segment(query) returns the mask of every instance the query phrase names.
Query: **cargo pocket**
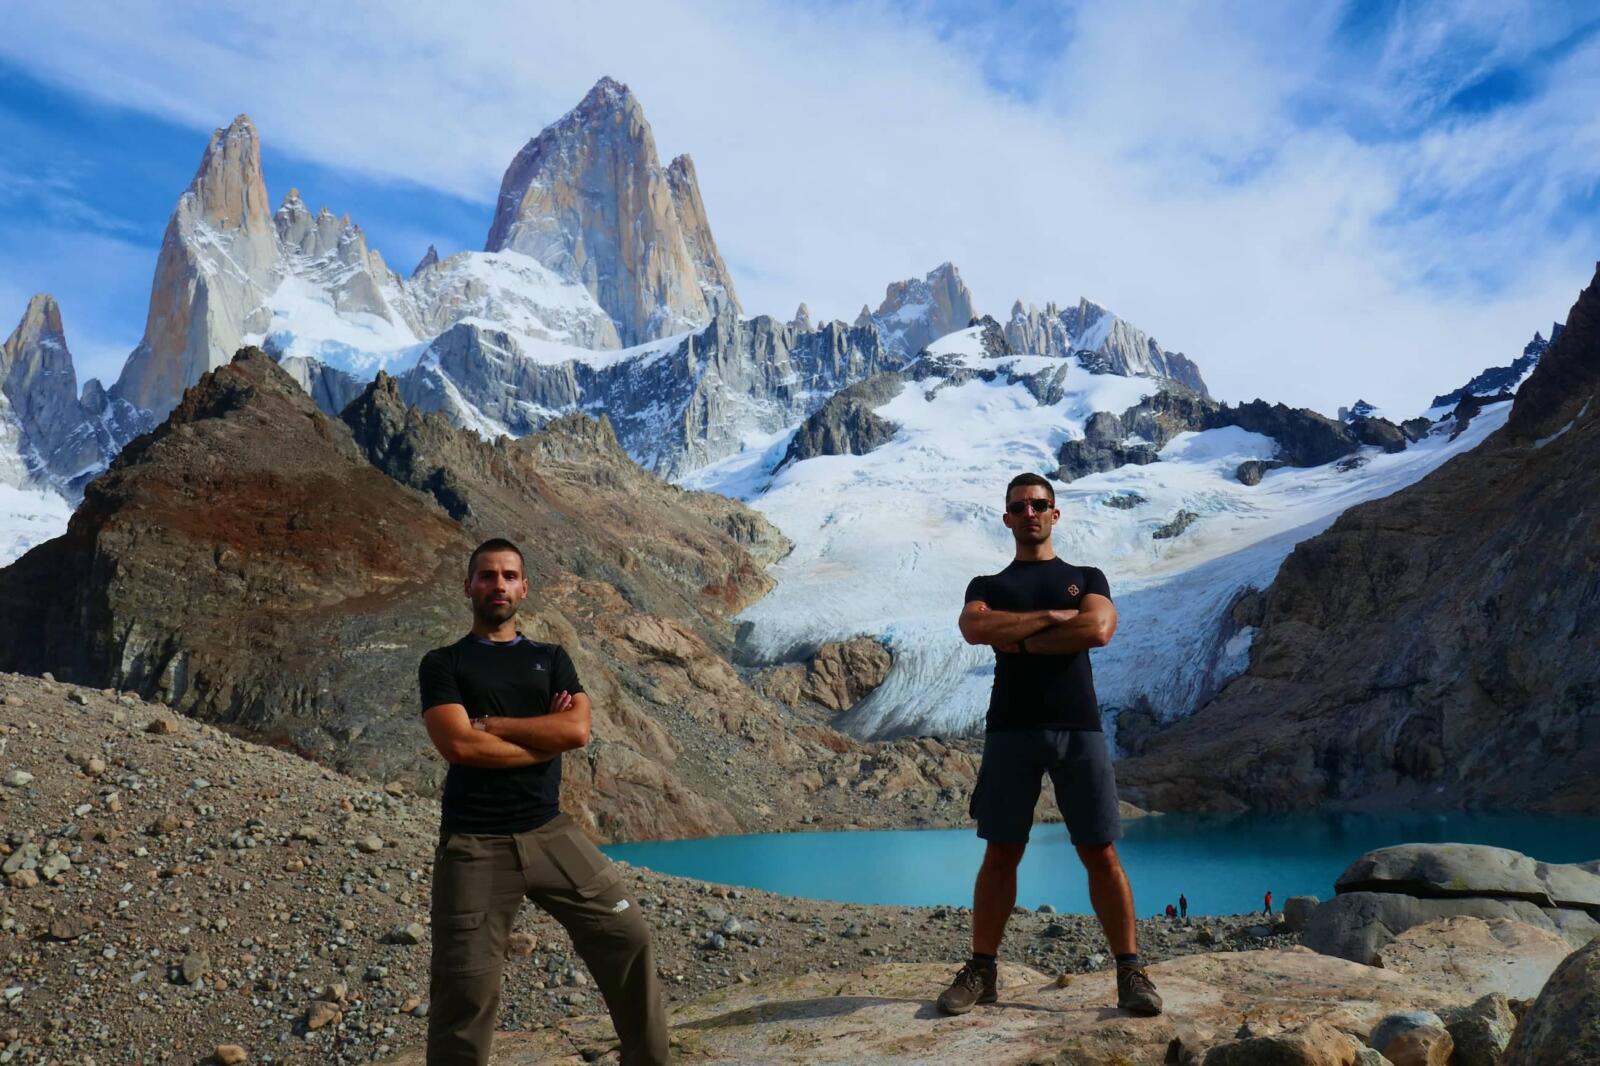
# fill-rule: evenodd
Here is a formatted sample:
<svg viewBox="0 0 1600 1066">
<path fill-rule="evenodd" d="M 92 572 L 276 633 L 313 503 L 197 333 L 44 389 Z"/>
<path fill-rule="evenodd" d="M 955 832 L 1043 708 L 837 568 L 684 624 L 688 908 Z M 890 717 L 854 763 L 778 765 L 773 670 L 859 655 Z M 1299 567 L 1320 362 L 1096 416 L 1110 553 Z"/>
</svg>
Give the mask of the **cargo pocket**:
<svg viewBox="0 0 1600 1066">
<path fill-rule="evenodd" d="M 619 881 L 620 875 L 613 865 L 582 833 L 573 823 L 541 841 L 541 845 L 563 877 L 581 898 L 591 899 Z"/>
<path fill-rule="evenodd" d="M 492 950 L 485 910 L 470 912 L 436 915 L 433 922 L 432 971 L 437 974 L 464 975 L 495 969 L 501 961 Z"/>
</svg>

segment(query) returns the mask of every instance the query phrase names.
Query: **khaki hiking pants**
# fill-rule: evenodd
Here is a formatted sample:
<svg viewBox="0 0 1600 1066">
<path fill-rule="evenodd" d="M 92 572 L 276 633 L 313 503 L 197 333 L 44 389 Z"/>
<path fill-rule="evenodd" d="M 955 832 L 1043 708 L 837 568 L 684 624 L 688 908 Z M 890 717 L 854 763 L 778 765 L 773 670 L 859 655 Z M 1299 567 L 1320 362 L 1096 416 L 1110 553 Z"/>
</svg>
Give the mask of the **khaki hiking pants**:
<svg viewBox="0 0 1600 1066">
<path fill-rule="evenodd" d="M 563 925 L 602 993 L 620 1040 L 622 1066 L 654 1066 L 668 1062 L 667 1026 L 649 930 L 637 904 L 627 898 L 621 875 L 566 814 L 538 828 L 514 835 L 443 832 L 434 857 L 432 901 L 432 954 L 427 1066 L 487 1066 L 496 1021 L 509 934 L 524 897 L 533 901 Z"/>
</svg>

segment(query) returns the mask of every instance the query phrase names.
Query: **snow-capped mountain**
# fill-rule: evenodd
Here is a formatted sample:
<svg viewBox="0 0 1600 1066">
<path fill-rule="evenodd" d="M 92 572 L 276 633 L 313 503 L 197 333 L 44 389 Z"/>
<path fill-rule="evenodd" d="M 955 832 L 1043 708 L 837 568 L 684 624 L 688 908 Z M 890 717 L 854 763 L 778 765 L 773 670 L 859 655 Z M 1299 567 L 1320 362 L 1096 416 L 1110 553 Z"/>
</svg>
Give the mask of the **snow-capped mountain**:
<svg viewBox="0 0 1600 1066">
<path fill-rule="evenodd" d="M 109 398 L 97 380 L 87 381 L 80 395 L 59 306 L 47 293 L 32 296 L 21 320 L 0 349 L 0 566 L 34 545 L 61 532 L 88 479 L 100 473 L 123 444 L 151 425 L 144 414 L 126 403 Z"/>
<path fill-rule="evenodd" d="M 73 495 L 135 433 L 164 417 L 198 378 L 250 343 L 269 351 L 325 412 L 339 413 L 382 370 L 406 401 L 487 437 L 524 435 L 574 411 L 608 418 L 628 455 L 656 473 L 751 501 L 795 543 L 774 593 L 746 612 L 745 650 L 766 661 L 865 633 L 883 640 L 895 655 L 888 681 L 848 719 L 861 733 L 967 729 L 981 716 L 985 660 L 956 637 L 952 623 L 966 579 L 1002 567 L 1010 551 L 998 518 L 1000 486 L 1021 468 L 1054 475 L 1067 516 L 1057 550 L 1108 571 L 1125 620 L 1121 635 L 1095 660 L 1106 705 L 1162 718 L 1186 713 L 1242 667 L 1250 638 L 1249 589 L 1266 586 L 1286 552 L 1354 502 L 1393 491 L 1482 439 L 1504 418 L 1502 393 L 1527 374 L 1542 338 L 1506 373 L 1488 371 L 1429 414 L 1397 425 L 1360 406 L 1333 419 L 1260 400 L 1234 407 L 1211 400 L 1197 365 L 1093 301 L 1013 308 L 1005 323 L 984 314 L 953 263 L 888 286 L 875 311 L 864 305 L 855 322 L 816 322 L 802 303 L 791 320 L 743 315 L 687 155 L 662 166 L 640 103 L 609 77 L 522 149 L 507 169 L 484 251 L 428 252 L 407 277 L 392 271 L 349 216 L 308 206 L 294 188 L 271 210 L 255 127 L 245 115 L 215 132 L 162 240 L 145 332 L 109 395 L 92 381 L 78 398 L 57 309 L 32 305 L 8 348 L 0 430 L 0 505 L 13 519 L 0 539 L 0 565 L 64 527 Z"/>
<path fill-rule="evenodd" d="M 1167 351 L 1145 333 L 1093 301 L 1081 298 L 1077 305 L 1064 310 L 1049 302 L 1042 312 L 1031 306 L 1025 309 L 1019 300 L 1014 304 L 1004 333 L 1013 350 L 1063 357 L 1078 354 L 1093 368 L 1116 374 L 1170 378 L 1206 396 L 1207 392 L 1197 366 L 1181 353 Z"/>
<path fill-rule="evenodd" d="M 1107 373 L 1091 359 L 1020 353 L 996 345 L 993 328 L 975 327 L 941 339 L 863 407 L 892 433 L 864 454 L 793 455 L 791 432 L 691 474 L 682 483 L 744 499 L 766 515 L 795 545 L 774 570 L 778 587 L 741 616 L 750 657 L 762 661 L 797 657 L 823 643 L 865 634 L 885 642 L 895 660 L 887 681 L 844 721 L 858 735 L 966 732 L 980 725 L 988 697 L 990 652 L 964 644 L 954 625 L 969 578 L 1001 569 L 1012 555 L 1009 534 L 1000 522 L 1004 483 L 1020 470 L 1051 472 L 1094 423 L 1109 417 L 1136 427 L 1140 410 L 1184 411 L 1150 402 L 1172 388 L 1164 379 Z M 1123 620 L 1116 641 L 1095 654 L 1096 679 L 1103 706 L 1167 720 L 1188 713 L 1245 667 L 1252 634 L 1250 592 L 1265 588 L 1294 544 L 1322 530 L 1353 503 L 1393 492 L 1482 441 L 1504 421 L 1509 404 L 1500 401 L 1459 428 L 1449 416 L 1409 445 L 1393 425 L 1395 444 L 1368 443 L 1323 416 L 1262 405 L 1197 405 L 1146 441 L 1131 433 L 1119 443 L 1149 447 L 1152 461 L 1128 461 L 1072 479 L 1056 491 L 1063 516 L 1054 540 L 1058 555 L 1105 569 Z M 1334 462 L 1315 452 L 1297 456 L 1294 438 L 1312 429 L 1346 452 Z M 1244 427 L 1275 427 L 1278 438 Z M 1277 409 L 1277 423 L 1260 420 Z"/>
</svg>

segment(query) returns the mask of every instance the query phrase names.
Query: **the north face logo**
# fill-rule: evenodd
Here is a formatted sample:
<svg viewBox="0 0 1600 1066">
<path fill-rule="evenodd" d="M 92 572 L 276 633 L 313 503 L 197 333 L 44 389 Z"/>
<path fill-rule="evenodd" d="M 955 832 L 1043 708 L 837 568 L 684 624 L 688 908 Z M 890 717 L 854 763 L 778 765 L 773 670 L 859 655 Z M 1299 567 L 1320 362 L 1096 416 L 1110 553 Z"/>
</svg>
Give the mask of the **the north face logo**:
<svg viewBox="0 0 1600 1066">
<path fill-rule="evenodd" d="M 1080 591 L 1079 587 L 1075 584 L 1069 584 L 1067 587 L 1067 591 L 1070 596 L 1077 596 Z"/>
</svg>

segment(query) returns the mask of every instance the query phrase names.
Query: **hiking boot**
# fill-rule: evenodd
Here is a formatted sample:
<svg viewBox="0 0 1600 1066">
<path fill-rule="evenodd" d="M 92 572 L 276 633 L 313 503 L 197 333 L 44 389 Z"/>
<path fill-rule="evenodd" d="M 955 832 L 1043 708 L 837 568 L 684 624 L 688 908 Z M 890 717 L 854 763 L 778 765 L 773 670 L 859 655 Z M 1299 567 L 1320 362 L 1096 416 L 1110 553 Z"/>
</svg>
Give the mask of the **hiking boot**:
<svg viewBox="0 0 1600 1066">
<path fill-rule="evenodd" d="M 976 1004 L 994 1004 L 997 1000 L 997 967 L 995 963 L 985 963 L 969 960 L 958 973 L 950 986 L 937 998 L 937 1006 L 943 1013 L 955 1015 L 966 1013 Z"/>
<path fill-rule="evenodd" d="M 1161 1013 L 1164 1003 L 1143 968 L 1125 967 L 1118 966 L 1116 975 L 1118 995 L 1118 1007 L 1140 1015 L 1155 1015 Z"/>
</svg>

